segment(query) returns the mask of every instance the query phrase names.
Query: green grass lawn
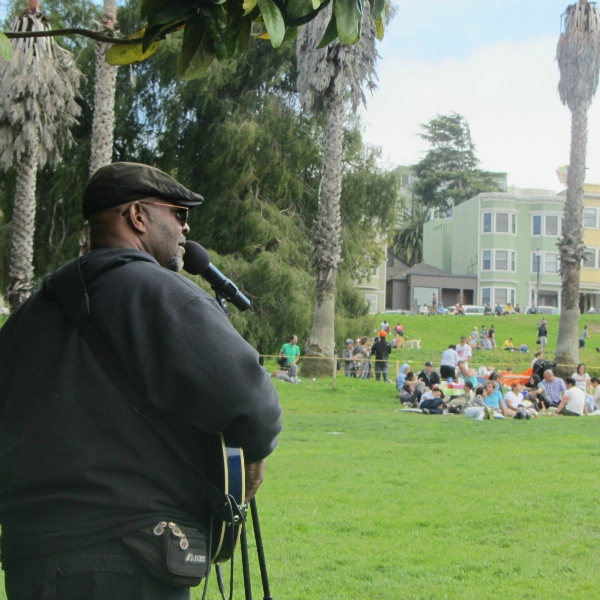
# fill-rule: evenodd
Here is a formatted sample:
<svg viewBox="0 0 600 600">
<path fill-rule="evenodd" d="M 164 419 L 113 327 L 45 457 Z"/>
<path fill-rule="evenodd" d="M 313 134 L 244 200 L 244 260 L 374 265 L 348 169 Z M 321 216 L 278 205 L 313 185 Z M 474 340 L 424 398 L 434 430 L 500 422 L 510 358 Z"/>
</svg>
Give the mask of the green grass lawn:
<svg viewBox="0 0 600 600">
<path fill-rule="evenodd" d="M 472 366 L 491 365 L 502 370 L 509 366 L 518 372 L 528 368 L 536 350 L 537 323 L 542 317 L 538 315 L 515 315 L 499 317 L 470 317 L 442 316 L 424 317 L 420 315 L 377 315 L 372 318 L 372 330 L 368 332 L 356 332 L 355 339 L 361 335 L 376 335 L 384 318 L 388 320 L 392 328 L 399 322 L 404 325 L 406 337 L 413 339 L 421 339 L 421 350 L 394 350 L 391 357 L 390 372 L 394 375 L 397 362 L 408 362 L 421 370 L 423 362 L 430 360 L 439 365 L 441 353 L 451 343 L 459 344 L 461 335 L 469 336 L 475 324 L 480 331 L 482 324 L 487 328 L 494 323 L 496 331 L 497 351 L 474 351 Z M 586 348 L 580 351 L 580 361 L 586 363 L 588 373 L 600 375 L 600 354 L 594 350 L 600 346 L 600 315 L 581 315 L 580 320 L 580 330 L 587 324 L 591 335 L 587 342 Z M 548 346 L 545 354 L 547 358 L 553 358 L 555 350 L 560 316 L 552 315 L 544 315 L 548 323 Z M 509 337 L 513 338 L 515 346 L 525 343 L 529 346 L 530 354 L 514 353 L 500 350 L 502 343 Z"/>
<path fill-rule="evenodd" d="M 427 416 L 395 412 L 399 406 L 392 385 L 340 378 L 336 391 L 331 389 L 331 380 L 305 381 L 296 386 L 277 381 L 284 410 L 284 428 L 277 451 L 268 460 L 267 477 L 258 497 L 273 596 L 280 599 L 398 599 L 597 598 L 599 586 L 600 521 L 598 419 L 593 417 L 577 419 L 541 417 L 536 421 L 472 421 L 460 416 Z M 254 598 L 262 598 L 259 576 L 254 573 Z M 239 581 L 235 598 L 245 597 Z M 209 598 L 218 597 L 212 581 Z"/>
</svg>

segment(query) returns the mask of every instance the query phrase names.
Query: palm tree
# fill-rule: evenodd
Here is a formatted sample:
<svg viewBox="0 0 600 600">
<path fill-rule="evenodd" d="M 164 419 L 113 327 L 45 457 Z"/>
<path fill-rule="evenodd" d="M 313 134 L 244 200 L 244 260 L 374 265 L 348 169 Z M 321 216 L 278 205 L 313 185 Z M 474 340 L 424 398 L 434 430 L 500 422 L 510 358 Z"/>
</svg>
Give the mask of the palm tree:
<svg viewBox="0 0 600 600">
<path fill-rule="evenodd" d="M 394 254 L 408 265 L 413 266 L 423 261 L 423 230 L 424 224 L 428 221 L 429 209 L 421 203 L 413 202 L 410 209 L 408 209 L 404 212 L 402 224 L 401 228 L 396 231 L 394 238 Z"/>
<path fill-rule="evenodd" d="M 297 42 L 298 78 L 298 89 L 303 108 L 316 114 L 325 114 L 325 138 L 321 185 L 315 235 L 316 304 L 309 344 L 309 356 L 332 357 L 334 349 L 335 292 L 337 272 L 341 259 L 340 234 L 341 225 L 340 202 L 342 179 L 342 148 L 345 105 L 347 98 L 355 110 L 365 99 L 364 86 L 374 90 L 376 77 L 375 66 L 377 55 L 375 48 L 375 28 L 370 17 L 369 4 L 365 3 L 362 19 L 362 35 L 354 45 L 343 45 L 337 39 L 324 48 L 317 47 L 323 38 L 331 17 L 331 5 L 321 11 L 319 15 L 301 29 Z M 309 374 L 325 373 L 330 371 L 330 360 L 310 360 L 303 365 L 303 371 Z"/>
<path fill-rule="evenodd" d="M 558 90 L 562 103 L 567 105 L 572 114 L 570 159 L 564 217 L 563 235 L 558 245 L 560 253 L 562 285 L 561 313 L 555 361 L 560 365 L 570 365 L 567 370 L 578 364 L 579 281 L 581 264 L 586 250 L 583 241 L 583 202 L 587 137 L 588 111 L 598 86 L 600 66 L 600 36 L 599 25 L 600 15 L 595 5 L 583 0 L 567 7 L 563 17 L 563 26 L 557 49 L 557 58 L 560 74 Z"/>
<path fill-rule="evenodd" d="M 96 58 L 94 100 L 94 112 L 91 141 L 91 152 L 89 170 L 90 177 L 101 167 L 111 163 L 112 158 L 114 123 L 114 109 L 117 67 L 108 64 L 105 60 L 106 54 L 112 45 L 105 42 L 97 42 L 95 46 Z M 104 31 L 113 32 L 116 26 L 116 0 L 104 0 L 102 19 L 102 27 Z M 89 226 L 85 223 L 79 241 L 79 254 L 83 255 L 89 251 Z"/>
<path fill-rule="evenodd" d="M 38 166 L 59 162 L 59 149 L 73 140 L 69 129 L 81 110 L 75 99 L 81 75 L 72 59 L 71 54 L 58 46 L 52 38 L 12 39 L 14 53 L 11 61 L 0 61 L 0 79 L 2 86 L 0 97 L 0 167 L 7 169 L 13 165 L 16 169 L 16 187 L 13 214 L 7 297 L 11 310 L 15 309 L 31 295 L 33 288 L 33 245 L 36 205 L 36 176 Z M 51 29 L 47 19 L 40 13 L 38 0 L 28 0 L 27 10 L 13 23 L 12 31 L 41 31 Z"/>
</svg>

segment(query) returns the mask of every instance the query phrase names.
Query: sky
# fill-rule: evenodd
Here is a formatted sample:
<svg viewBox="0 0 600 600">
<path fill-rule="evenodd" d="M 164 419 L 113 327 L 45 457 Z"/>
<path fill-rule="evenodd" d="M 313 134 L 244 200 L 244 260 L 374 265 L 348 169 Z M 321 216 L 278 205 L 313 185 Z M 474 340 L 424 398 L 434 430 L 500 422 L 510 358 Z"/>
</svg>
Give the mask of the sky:
<svg viewBox="0 0 600 600">
<path fill-rule="evenodd" d="M 363 111 L 364 135 L 368 142 L 382 147 L 384 157 L 391 164 L 415 164 L 429 147 L 418 135 L 421 125 L 438 114 L 460 113 L 468 120 L 481 168 L 508 173 L 508 183 L 517 187 L 561 191 L 564 187 L 555 175 L 556 168 L 569 162 L 570 134 L 570 111 L 560 103 L 557 90 L 559 76 L 555 53 L 560 30 L 560 18 L 570 0 L 396 0 L 398 10 L 379 47 L 380 58 L 378 65 L 379 86 Z M 600 184 L 600 98 L 596 98 L 589 112 L 589 132 L 586 182 Z"/>
</svg>

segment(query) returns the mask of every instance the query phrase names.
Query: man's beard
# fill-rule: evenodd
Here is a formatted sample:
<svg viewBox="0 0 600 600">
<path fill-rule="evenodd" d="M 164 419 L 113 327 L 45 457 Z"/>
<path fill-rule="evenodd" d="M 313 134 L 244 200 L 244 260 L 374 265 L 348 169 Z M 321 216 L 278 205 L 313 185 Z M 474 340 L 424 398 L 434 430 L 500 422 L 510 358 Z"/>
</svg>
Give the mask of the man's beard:
<svg viewBox="0 0 600 600">
<path fill-rule="evenodd" d="M 174 255 L 169 259 L 165 265 L 166 268 L 175 272 L 180 271 L 183 267 L 184 262 L 183 257 L 178 248 Z"/>
</svg>

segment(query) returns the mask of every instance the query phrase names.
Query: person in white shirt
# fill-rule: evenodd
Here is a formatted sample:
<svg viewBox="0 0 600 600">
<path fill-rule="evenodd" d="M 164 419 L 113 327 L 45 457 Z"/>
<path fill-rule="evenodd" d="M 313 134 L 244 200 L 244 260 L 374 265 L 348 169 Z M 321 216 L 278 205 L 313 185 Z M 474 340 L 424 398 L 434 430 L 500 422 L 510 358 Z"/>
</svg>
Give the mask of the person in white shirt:
<svg viewBox="0 0 600 600">
<path fill-rule="evenodd" d="M 514 417 L 516 412 L 521 408 L 524 408 L 524 397 L 522 393 L 522 384 L 517 382 L 512 384 L 511 389 L 504 395 L 503 402 L 503 406 L 501 409 L 505 417 Z M 534 418 L 537 417 L 537 411 L 532 408 L 528 408 L 527 410 Z"/>
<path fill-rule="evenodd" d="M 590 384 L 593 391 L 592 401 L 593 405 L 592 411 L 600 408 L 600 379 L 596 377 L 591 377 Z"/>
<path fill-rule="evenodd" d="M 567 390 L 558 406 L 556 411 L 552 416 L 581 416 L 586 415 L 588 411 L 585 396 L 585 392 L 576 386 L 575 381 L 572 377 L 567 377 L 565 380 Z"/>
<path fill-rule="evenodd" d="M 461 336 L 460 343 L 456 348 L 456 350 L 459 360 L 465 362 L 466 367 L 468 368 L 468 362 L 470 358 L 471 360 L 472 355 L 472 351 L 471 347 L 467 342 L 466 336 Z"/>
<path fill-rule="evenodd" d="M 452 344 L 442 353 L 440 364 L 440 375 L 442 379 L 448 379 L 448 377 L 455 378 L 456 374 L 456 367 L 459 361 L 457 352 L 456 351 L 456 345 Z"/>
<path fill-rule="evenodd" d="M 587 394 L 590 387 L 590 375 L 586 371 L 586 365 L 582 363 L 578 365 L 577 370 L 572 376 L 575 381 L 575 385 Z"/>
</svg>

